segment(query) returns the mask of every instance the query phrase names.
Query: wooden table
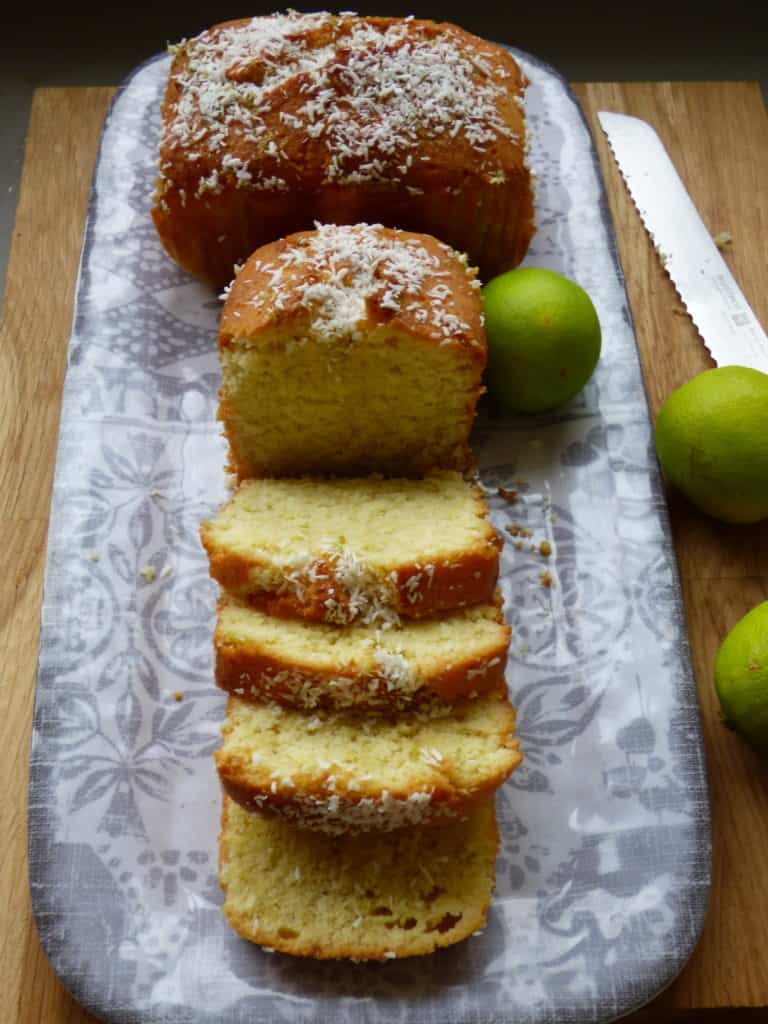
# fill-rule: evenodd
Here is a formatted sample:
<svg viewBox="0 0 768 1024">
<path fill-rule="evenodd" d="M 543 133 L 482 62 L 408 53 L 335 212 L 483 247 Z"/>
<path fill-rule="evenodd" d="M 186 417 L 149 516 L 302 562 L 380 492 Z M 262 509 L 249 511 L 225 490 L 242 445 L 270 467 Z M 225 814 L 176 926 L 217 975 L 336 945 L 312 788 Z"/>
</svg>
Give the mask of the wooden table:
<svg viewBox="0 0 768 1024">
<path fill-rule="evenodd" d="M 26 797 L 28 746 L 34 687 L 42 574 L 60 402 L 86 201 L 102 122 L 112 89 L 44 89 L 36 94 L 32 110 L 0 334 L 0 481 L 0 501 L 5 568 L 0 583 L 0 668 L 3 684 L 0 700 L 0 761 L 5 794 L 0 807 L 2 910 L 0 990 L 4 991 L 2 1019 L 23 1024 L 57 1024 L 90 1020 L 54 977 L 40 948 L 31 918 L 26 868 Z M 751 607 L 768 596 L 768 524 L 735 528 L 710 521 L 672 494 L 671 513 L 703 720 L 713 813 L 714 857 L 710 911 L 698 946 L 680 978 L 632 1021 L 721 1020 L 702 1010 L 761 1006 L 753 1020 L 768 1018 L 768 772 L 737 738 L 720 726 L 712 685 L 712 659 L 725 632 Z M 651 408 L 654 414 L 669 391 L 712 364 L 689 319 L 676 313 L 680 305 L 625 191 L 594 117 L 599 108 L 643 116 L 658 129 L 711 232 L 729 231 L 734 239 L 725 256 L 759 318 L 768 325 L 768 120 L 757 83 L 661 83 L 620 85 L 607 83 L 574 86 L 596 138 L 618 236 Z"/>
</svg>

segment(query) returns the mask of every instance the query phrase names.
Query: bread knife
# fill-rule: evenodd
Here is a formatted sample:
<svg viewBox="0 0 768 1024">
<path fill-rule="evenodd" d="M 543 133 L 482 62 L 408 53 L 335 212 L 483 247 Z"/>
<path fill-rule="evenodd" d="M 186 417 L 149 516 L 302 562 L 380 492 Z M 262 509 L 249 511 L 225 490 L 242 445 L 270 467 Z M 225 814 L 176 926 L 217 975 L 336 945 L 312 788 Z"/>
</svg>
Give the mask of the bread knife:
<svg viewBox="0 0 768 1024">
<path fill-rule="evenodd" d="M 768 373 L 768 338 L 733 277 L 701 218 L 661 141 L 651 126 L 641 119 L 617 113 L 600 111 L 597 115 L 627 188 L 661 260 L 698 332 L 718 366 L 735 365 L 750 367 Z"/>
</svg>

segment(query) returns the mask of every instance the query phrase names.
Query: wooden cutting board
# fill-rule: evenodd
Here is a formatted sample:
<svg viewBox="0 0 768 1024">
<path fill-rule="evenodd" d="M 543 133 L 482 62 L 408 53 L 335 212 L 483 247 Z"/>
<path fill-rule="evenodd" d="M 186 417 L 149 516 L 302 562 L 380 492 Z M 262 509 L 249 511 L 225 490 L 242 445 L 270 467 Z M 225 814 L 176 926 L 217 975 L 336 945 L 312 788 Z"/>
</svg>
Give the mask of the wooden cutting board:
<svg viewBox="0 0 768 1024">
<path fill-rule="evenodd" d="M 81 1010 L 55 979 L 40 948 L 31 915 L 26 866 L 26 794 L 29 732 L 33 702 L 43 564 L 60 403 L 86 202 L 103 119 L 111 88 L 39 90 L 33 103 L 0 331 L 0 519 L 4 538 L 4 570 L 0 584 L 0 762 L 5 794 L 0 804 L 2 911 L 0 974 L 7 1018 L 21 1024 L 77 1024 L 94 1019 Z M 711 683 L 713 656 L 724 634 L 746 611 L 768 596 L 768 524 L 730 528 L 705 518 L 672 494 L 670 509 L 701 707 L 710 782 L 714 840 L 713 881 L 709 913 L 699 945 L 679 979 L 648 1008 L 627 1021 L 701 1020 L 703 1008 L 768 1007 L 768 768 L 721 726 Z M 634 114 L 651 122 L 660 134 L 712 234 L 729 230 L 734 241 L 724 254 L 759 319 L 768 325 L 768 120 L 757 83 L 607 83 L 574 85 L 595 137 L 613 213 L 652 414 L 675 386 L 713 365 L 666 276 L 630 202 L 595 119 L 599 108 Z"/>
</svg>

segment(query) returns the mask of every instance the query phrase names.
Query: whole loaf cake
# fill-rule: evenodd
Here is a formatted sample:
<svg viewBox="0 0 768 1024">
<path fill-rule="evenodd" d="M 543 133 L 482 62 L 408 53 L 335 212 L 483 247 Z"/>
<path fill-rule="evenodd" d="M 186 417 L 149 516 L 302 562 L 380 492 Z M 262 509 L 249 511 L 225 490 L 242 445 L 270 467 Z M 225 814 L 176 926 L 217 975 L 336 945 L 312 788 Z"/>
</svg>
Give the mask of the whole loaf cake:
<svg viewBox="0 0 768 1024">
<path fill-rule="evenodd" d="M 523 105 L 525 77 L 510 53 L 453 25 L 423 20 L 290 13 L 223 23 L 175 46 L 163 107 L 158 181 L 153 201 L 153 219 L 165 249 L 187 271 L 218 286 L 230 282 L 234 266 L 263 244 L 319 223 L 377 223 L 434 235 L 467 255 L 485 279 L 520 263 L 534 234 L 531 176 L 526 163 L 526 132 Z"/>
</svg>

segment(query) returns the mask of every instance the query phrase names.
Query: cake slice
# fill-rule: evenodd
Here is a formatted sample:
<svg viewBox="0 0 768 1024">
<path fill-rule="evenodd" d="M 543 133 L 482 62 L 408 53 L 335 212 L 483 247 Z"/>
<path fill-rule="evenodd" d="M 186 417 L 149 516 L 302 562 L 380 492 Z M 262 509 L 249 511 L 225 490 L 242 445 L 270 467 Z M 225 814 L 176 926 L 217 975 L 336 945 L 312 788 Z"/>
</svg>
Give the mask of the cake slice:
<svg viewBox="0 0 768 1024">
<path fill-rule="evenodd" d="M 477 605 L 428 619 L 404 620 L 401 626 L 388 629 L 360 625 L 338 626 L 298 619 L 278 618 L 224 593 L 220 601 L 214 640 L 217 685 L 238 697 L 258 701 L 273 700 L 292 708 L 360 708 L 389 710 L 455 699 L 497 688 L 504 678 L 510 634 L 498 604 Z"/>
<path fill-rule="evenodd" d="M 426 954 L 462 940 L 484 925 L 494 883 L 498 833 L 492 799 L 480 802 L 465 819 L 449 829 L 403 829 L 386 834 L 333 837 L 294 828 L 281 821 L 252 815 L 225 798 L 220 839 L 219 880 L 225 895 L 224 912 L 231 926 L 244 938 L 276 951 L 304 957 L 382 960 Z"/>
<path fill-rule="evenodd" d="M 466 470 L 471 464 L 469 438 L 487 355 L 478 281 L 462 256 L 433 237 L 363 224 L 348 226 L 321 225 L 258 248 L 238 272 L 220 317 L 219 348 L 222 378 L 218 414 L 229 442 L 231 468 L 238 478 L 316 475 L 350 476 L 376 474 L 420 477 L 433 468 Z"/>
<path fill-rule="evenodd" d="M 271 614 L 344 624 L 354 622 L 389 625 L 401 619 L 428 616 L 443 611 L 493 600 L 502 541 L 488 519 L 487 505 L 480 487 L 455 472 L 441 472 L 420 479 L 387 479 L 377 476 L 354 479 L 266 479 L 245 481 L 213 519 L 202 524 L 200 534 L 209 557 L 211 575 L 229 592 L 248 599 Z"/>
<path fill-rule="evenodd" d="M 390 717 L 344 712 L 307 714 L 272 704 L 256 704 L 231 697 L 223 729 L 224 745 L 214 754 L 219 774 L 227 795 L 249 810 L 282 817 L 298 826 L 333 834 L 345 832 L 386 831 L 406 826 L 453 823 L 466 815 L 477 800 L 492 793 L 523 760 L 514 736 L 515 715 L 505 690 L 443 707 L 439 713 L 403 713 Z"/>
</svg>

